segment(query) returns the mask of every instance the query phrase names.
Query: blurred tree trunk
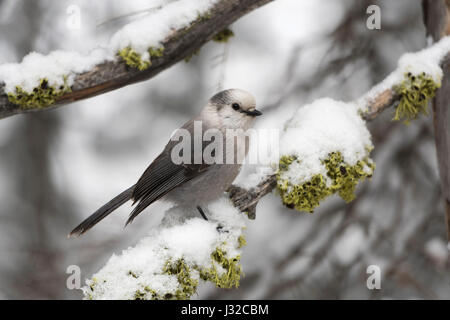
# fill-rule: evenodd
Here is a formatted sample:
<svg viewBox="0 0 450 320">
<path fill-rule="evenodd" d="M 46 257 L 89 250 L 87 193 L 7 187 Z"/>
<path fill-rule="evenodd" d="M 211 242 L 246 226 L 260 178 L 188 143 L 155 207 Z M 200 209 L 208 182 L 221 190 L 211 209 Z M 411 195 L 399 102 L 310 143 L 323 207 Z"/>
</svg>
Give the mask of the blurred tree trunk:
<svg viewBox="0 0 450 320">
<path fill-rule="evenodd" d="M 8 215 L 13 216 L 14 230 L 12 237 L 16 239 L 14 249 L 17 260 L 16 267 L 8 272 L 9 288 L 2 288 L 11 298 L 32 299 L 55 299 L 64 297 L 65 285 L 64 254 L 61 250 L 60 242 L 55 240 L 52 236 L 57 228 L 69 215 L 68 201 L 64 198 L 65 194 L 56 189 L 51 172 L 51 154 L 58 136 L 60 121 L 59 115 L 55 112 L 24 115 L 17 119 L 15 127 L 7 146 L 5 154 L 8 158 L 7 165 L 14 182 L 9 186 L 18 201 L 8 203 Z M 43 9 L 42 4 L 35 1 L 26 1 L 17 6 L 16 10 L 24 10 L 28 25 L 23 26 L 29 33 L 16 48 L 18 56 L 23 56 L 34 49 L 33 45 L 40 28 L 40 13 Z"/>
<path fill-rule="evenodd" d="M 436 96 L 433 101 L 433 120 L 435 141 L 442 192 L 448 241 L 450 241 L 450 132 L 448 108 L 450 104 L 450 74 L 444 73 L 442 81 L 442 86 L 437 92 Z M 424 22 L 427 29 L 427 35 L 432 37 L 435 42 L 439 41 L 441 38 L 450 34 L 450 1 L 442 0 L 423 0 Z"/>
</svg>

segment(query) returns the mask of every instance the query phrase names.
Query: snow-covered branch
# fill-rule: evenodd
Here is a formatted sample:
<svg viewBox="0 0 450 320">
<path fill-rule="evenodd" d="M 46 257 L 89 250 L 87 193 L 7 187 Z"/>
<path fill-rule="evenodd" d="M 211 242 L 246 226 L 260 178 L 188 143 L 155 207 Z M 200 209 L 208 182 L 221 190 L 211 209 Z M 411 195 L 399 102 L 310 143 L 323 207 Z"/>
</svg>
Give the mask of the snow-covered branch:
<svg viewBox="0 0 450 320">
<path fill-rule="evenodd" d="M 407 53 L 400 58 L 397 69 L 381 82 L 360 98 L 347 104 L 356 106 L 362 119 L 369 121 L 374 119 L 385 110 L 395 106 L 394 119 L 408 121 L 415 118 L 422 113 L 427 113 L 427 108 L 430 101 L 434 96 L 441 83 L 444 74 L 450 74 L 450 37 L 446 37 L 439 42 L 428 48 L 416 53 Z M 232 201 L 239 210 L 247 213 L 250 219 L 254 219 L 256 206 L 260 199 L 277 188 L 277 172 L 272 172 L 264 177 L 256 180 L 258 183 L 247 189 L 234 184 L 229 190 L 229 195 Z M 310 135 L 315 136 L 323 133 L 315 131 Z M 284 203 L 289 207 L 293 207 L 291 203 Z M 289 155 L 281 154 L 282 158 Z M 305 147 L 299 145 L 299 149 Z"/>
<path fill-rule="evenodd" d="M 181 0 L 174 2 L 170 2 L 144 18 L 128 24 L 113 36 L 108 47 L 94 49 L 87 57 L 75 52 L 55 51 L 46 56 L 36 53 L 31 53 L 23 59 L 22 63 L 0 65 L 0 118 L 27 112 L 39 111 L 84 99 L 151 78 L 179 61 L 189 57 L 215 36 L 243 15 L 271 1 L 272 0 Z"/>
<path fill-rule="evenodd" d="M 209 205 L 208 210 L 210 219 L 206 221 L 199 217 L 197 212 L 187 212 L 184 208 L 176 207 L 166 212 L 164 219 L 159 227 L 153 229 L 151 233 L 134 247 L 126 249 L 118 256 L 114 255 L 110 258 L 106 265 L 89 280 L 83 290 L 86 299 L 135 299 L 139 300 L 162 299 L 189 299 L 197 290 L 201 280 L 211 282 L 220 288 L 227 288 L 238 287 L 242 272 L 240 264 L 241 249 L 245 244 L 243 233 L 245 222 L 243 215 L 233 207 L 228 199 L 222 198 Z"/>
</svg>

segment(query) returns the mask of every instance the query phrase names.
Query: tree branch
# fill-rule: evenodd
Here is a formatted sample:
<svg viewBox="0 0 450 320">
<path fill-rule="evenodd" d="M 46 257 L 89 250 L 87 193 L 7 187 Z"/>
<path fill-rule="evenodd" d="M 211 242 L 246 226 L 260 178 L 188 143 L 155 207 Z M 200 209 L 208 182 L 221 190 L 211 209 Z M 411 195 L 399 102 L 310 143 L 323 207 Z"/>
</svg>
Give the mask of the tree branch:
<svg viewBox="0 0 450 320">
<path fill-rule="evenodd" d="M 233 185 L 229 188 L 228 192 L 231 199 L 235 207 L 236 207 L 242 212 L 247 212 L 248 218 L 254 220 L 256 216 L 256 206 L 260 199 L 264 196 L 272 191 L 276 186 L 276 175 L 269 175 L 265 180 L 258 184 L 256 188 L 249 190 L 244 189 L 240 187 Z"/>
<path fill-rule="evenodd" d="M 444 74 L 441 88 L 437 91 L 436 96 L 433 101 L 433 116 L 434 133 L 437 157 L 441 184 L 443 199 L 448 242 L 450 240 L 450 132 L 448 107 L 450 104 L 450 72 Z M 427 29 L 427 35 L 432 36 L 434 41 L 438 41 L 442 37 L 450 34 L 450 1 L 441 0 L 439 1 L 423 0 L 424 16 L 424 22 Z M 449 54 L 445 62 L 445 69 L 450 68 Z"/>
<path fill-rule="evenodd" d="M 249 191 L 233 185 L 228 189 L 229 196 L 236 207 L 243 212 L 247 212 L 250 220 L 255 218 L 255 209 L 257 204 L 261 198 L 272 191 L 276 186 L 276 175 L 270 175 L 254 188 Z M 446 198 L 447 226 L 450 228 L 450 166 L 450 145 L 447 125 L 445 124 L 445 129 L 438 129 L 447 132 L 440 134 L 438 152 L 438 157 L 440 161 L 442 179 L 446 180 Z M 360 116 L 367 121 L 373 120 L 385 110 L 399 103 L 400 97 L 392 87 L 383 91 L 372 100 L 368 101 L 366 109 Z M 442 87 L 437 94 L 436 100 L 442 99 L 440 112 L 446 113 L 438 118 L 441 127 L 447 120 L 446 108 L 450 103 L 450 52 L 441 63 L 444 73 L 444 78 Z M 442 98 L 438 98 L 442 95 Z"/>
<path fill-rule="evenodd" d="M 392 106 L 397 102 L 398 102 L 400 98 L 392 88 L 390 88 L 382 92 L 374 99 L 368 103 L 367 107 L 367 111 L 362 114 L 362 118 L 367 121 L 373 120 L 386 109 Z"/>
<path fill-rule="evenodd" d="M 216 34 L 247 13 L 273 0 L 221 0 L 211 10 L 208 19 L 200 19 L 187 28 L 176 30 L 163 42 L 164 50 L 162 57 L 152 59 L 152 66 L 142 71 L 127 66 L 119 56 L 114 60 L 96 66 L 91 70 L 77 76 L 71 88 L 72 92 L 64 94 L 56 99 L 54 104 L 46 108 L 36 107 L 25 109 L 10 102 L 4 90 L 4 84 L 0 83 L 0 119 L 16 114 L 39 111 L 44 110 L 91 97 L 117 89 L 131 84 L 149 79 L 183 59 L 192 55 Z"/>
</svg>

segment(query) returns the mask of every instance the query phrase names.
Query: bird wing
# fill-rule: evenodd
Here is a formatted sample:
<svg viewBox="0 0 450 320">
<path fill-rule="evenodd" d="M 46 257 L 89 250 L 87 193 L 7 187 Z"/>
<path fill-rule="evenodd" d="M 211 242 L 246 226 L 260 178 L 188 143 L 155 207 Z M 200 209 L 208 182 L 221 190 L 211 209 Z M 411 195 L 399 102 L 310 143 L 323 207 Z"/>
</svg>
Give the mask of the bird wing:
<svg viewBox="0 0 450 320">
<path fill-rule="evenodd" d="M 174 141 L 170 141 L 162 152 L 148 167 L 135 185 L 132 195 L 133 204 L 138 202 L 137 206 L 132 211 L 126 224 L 132 222 L 134 218 L 148 206 L 155 201 L 159 199 L 175 188 L 196 177 L 204 173 L 210 166 L 204 163 L 198 164 L 175 164 L 171 158 L 171 150 L 178 142 Z M 182 127 L 190 129 L 192 124 L 191 120 Z"/>
</svg>

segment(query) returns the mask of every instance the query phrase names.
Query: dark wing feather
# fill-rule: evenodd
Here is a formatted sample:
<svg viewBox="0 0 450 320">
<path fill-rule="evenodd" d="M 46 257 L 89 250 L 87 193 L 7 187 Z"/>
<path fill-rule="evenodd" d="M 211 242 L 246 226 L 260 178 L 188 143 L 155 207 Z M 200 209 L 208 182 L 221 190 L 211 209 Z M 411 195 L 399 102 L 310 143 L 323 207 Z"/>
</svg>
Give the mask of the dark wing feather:
<svg viewBox="0 0 450 320">
<path fill-rule="evenodd" d="M 134 189 L 132 194 L 133 204 L 141 199 L 148 193 L 171 176 L 175 174 L 179 171 L 183 169 L 176 165 L 172 163 L 170 159 L 167 154 L 163 152 L 157 157 L 145 171 L 138 181 Z"/>
<path fill-rule="evenodd" d="M 152 203 L 162 197 L 176 187 L 185 182 L 189 180 L 194 176 L 190 177 L 184 171 L 180 170 L 161 183 L 150 190 L 140 199 L 138 204 L 133 210 L 130 215 L 126 223 L 126 226 L 133 221 L 136 216 Z"/>
<path fill-rule="evenodd" d="M 203 173 L 210 166 L 207 164 L 174 164 L 171 158 L 172 147 L 179 142 L 174 141 L 170 141 L 166 146 L 164 150 L 150 165 L 145 171 L 139 180 L 136 184 L 132 194 L 132 199 L 137 205 L 131 213 L 126 225 L 132 222 L 134 218 L 148 206 L 155 201 L 159 199 L 175 188 Z M 190 130 L 192 127 L 192 120 L 182 127 Z"/>
</svg>

